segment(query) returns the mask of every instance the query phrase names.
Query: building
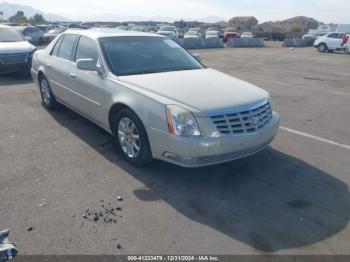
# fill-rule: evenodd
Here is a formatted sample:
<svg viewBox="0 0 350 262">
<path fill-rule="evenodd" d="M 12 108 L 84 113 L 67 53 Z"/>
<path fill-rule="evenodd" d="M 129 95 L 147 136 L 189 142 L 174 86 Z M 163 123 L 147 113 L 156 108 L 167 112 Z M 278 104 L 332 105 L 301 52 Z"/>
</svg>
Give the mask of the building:
<svg viewBox="0 0 350 262">
<path fill-rule="evenodd" d="M 300 16 L 296 17 L 281 21 L 280 24 L 281 24 L 286 27 L 286 28 L 288 32 L 301 33 L 305 34 L 306 33 L 311 29 L 317 29 L 319 26 L 319 22 L 312 18 L 307 17 L 303 16 Z"/>
<path fill-rule="evenodd" d="M 287 35 L 287 28 L 279 22 L 274 22 L 270 21 L 254 26 L 252 30 L 253 31 L 255 36 L 264 38 L 268 40 L 281 41 L 283 41 Z"/>
<path fill-rule="evenodd" d="M 350 24 L 341 24 L 337 26 L 336 31 L 337 32 L 341 32 L 350 33 Z"/>
<path fill-rule="evenodd" d="M 258 24 L 258 20 L 255 17 L 251 16 L 244 16 L 240 17 L 234 17 L 231 19 L 229 21 L 230 26 L 237 28 L 238 31 L 252 31 L 253 27 L 257 25 Z"/>
<path fill-rule="evenodd" d="M 267 22 L 254 26 L 253 29 L 254 32 L 273 33 L 287 33 L 288 30 L 287 29 L 285 26 L 278 22 L 274 22 L 270 21 L 268 22 Z"/>
</svg>

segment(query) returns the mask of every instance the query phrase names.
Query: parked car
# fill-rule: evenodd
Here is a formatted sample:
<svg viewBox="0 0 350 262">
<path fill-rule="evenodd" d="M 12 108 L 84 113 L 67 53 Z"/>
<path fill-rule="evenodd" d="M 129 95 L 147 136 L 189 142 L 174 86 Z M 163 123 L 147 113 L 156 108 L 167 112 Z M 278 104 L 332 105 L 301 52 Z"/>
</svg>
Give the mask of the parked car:
<svg viewBox="0 0 350 262">
<path fill-rule="evenodd" d="M 44 36 L 44 32 L 37 28 L 32 26 L 16 26 L 18 27 L 14 27 L 17 32 L 21 34 L 24 38 L 26 37 L 30 37 L 31 40 L 29 41 L 33 44 L 41 44 L 43 41 Z"/>
<path fill-rule="evenodd" d="M 128 31 L 128 26 L 119 26 L 117 27 L 115 28 L 117 29 L 125 31 Z"/>
<path fill-rule="evenodd" d="M 131 27 L 131 31 L 138 32 L 146 32 L 146 27 L 142 26 L 136 26 L 132 28 Z"/>
<path fill-rule="evenodd" d="M 202 36 L 201 32 L 197 31 L 189 31 L 185 34 L 184 39 L 189 38 L 203 38 L 203 34 Z"/>
<path fill-rule="evenodd" d="M 17 31 L 10 27 L 6 26 L 0 25 L 0 73 L 21 72 L 26 73 L 30 72 L 32 57 L 36 48 L 23 38 Z M 31 40 L 28 37 L 27 40 Z"/>
<path fill-rule="evenodd" d="M 187 31 L 198 32 L 202 33 L 201 32 L 203 31 L 199 28 L 191 28 Z"/>
<path fill-rule="evenodd" d="M 48 43 L 52 41 L 56 36 L 62 33 L 67 30 L 64 28 L 56 28 L 54 29 L 53 29 L 44 34 L 43 41 L 43 42 Z"/>
<path fill-rule="evenodd" d="M 244 32 L 239 36 L 242 38 L 254 38 L 253 34 L 250 32 Z"/>
<path fill-rule="evenodd" d="M 35 25 L 35 27 L 39 29 L 45 33 L 46 33 L 51 30 L 55 28 L 55 26 L 50 24 L 48 25 Z"/>
<path fill-rule="evenodd" d="M 180 46 L 168 38 L 155 34 L 136 32 L 128 32 L 78 31 L 67 31 L 57 38 L 44 50 L 37 51 L 33 58 L 32 76 L 40 91 L 44 107 L 51 110 L 60 102 L 89 119 L 114 136 L 116 145 L 122 157 L 132 164 L 139 166 L 145 165 L 155 158 L 186 167 L 205 166 L 230 161 L 251 155 L 265 148 L 275 137 L 279 124 L 279 115 L 272 110 L 270 96 L 266 91 L 245 82 L 212 69 L 207 68 Z"/>
<path fill-rule="evenodd" d="M 179 36 L 178 32 L 176 28 L 177 27 L 171 26 L 161 26 L 157 33 L 164 36 L 168 37 L 173 40 L 177 40 Z"/>
<path fill-rule="evenodd" d="M 209 31 L 220 31 L 220 28 L 218 27 L 210 27 L 206 30 Z"/>
<path fill-rule="evenodd" d="M 350 34 L 344 34 L 343 38 L 342 47 L 346 53 L 349 53 L 350 51 Z"/>
<path fill-rule="evenodd" d="M 344 33 L 331 32 L 323 36 L 318 38 L 314 43 L 314 47 L 318 49 L 319 52 L 330 52 L 339 51 L 343 49 L 342 46 Z"/>
<path fill-rule="evenodd" d="M 217 31 L 207 31 L 206 34 L 206 38 L 219 38 L 219 32 Z"/>
<path fill-rule="evenodd" d="M 230 39 L 235 38 L 240 38 L 240 34 L 236 31 L 236 28 L 226 28 L 224 32 L 224 38 L 223 36 L 224 42 L 226 42 Z"/>
</svg>

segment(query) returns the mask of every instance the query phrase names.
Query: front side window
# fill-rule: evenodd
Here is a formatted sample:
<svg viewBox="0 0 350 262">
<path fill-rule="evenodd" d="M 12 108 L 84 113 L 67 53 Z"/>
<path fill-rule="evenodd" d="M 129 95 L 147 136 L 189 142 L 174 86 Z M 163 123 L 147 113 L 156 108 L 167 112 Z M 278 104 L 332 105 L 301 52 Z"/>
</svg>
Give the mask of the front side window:
<svg viewBox="0 0 350 262">
<path fill-rule="evenodd" d="M 79 40 L 76 52 L 75 61 L 79 60 L 80 59 L 92 59 L 96 61 L 97 63 L 98 57 L 98 53 L 94 41 L 86 37 L 82 36 Z"/>
<path fill-rule="evenodd" d="M 64 36 L 58 52 L 58 57 L 68 60 L 72 60 L 72 56 L 75 45 L 77 39 L 77 35 L 74 35 L 68 34 Z"/>
<path fill-rule="evenodd" d="M 125 75 L 131 75 L 163 72 L 172 71 L 190 70 L 201 69 L 204 67 L 186 51 L 176 43 L 170 39 L 159 37 L 143 37 L 133 36 L 131 37 L 110 37 L 100 39 L 101 48 L 102 48 L 105 59 L 113 73 L 120 76 Z"/>
<path fill-rule="evenodd" d="M 23 41 L 22 37 L 14 30 L 13 29 L 9 29 L 5 28 L 6 29 L 1 28 L 0 31 L 0 42 L 19 42 Z"/>
</svg>

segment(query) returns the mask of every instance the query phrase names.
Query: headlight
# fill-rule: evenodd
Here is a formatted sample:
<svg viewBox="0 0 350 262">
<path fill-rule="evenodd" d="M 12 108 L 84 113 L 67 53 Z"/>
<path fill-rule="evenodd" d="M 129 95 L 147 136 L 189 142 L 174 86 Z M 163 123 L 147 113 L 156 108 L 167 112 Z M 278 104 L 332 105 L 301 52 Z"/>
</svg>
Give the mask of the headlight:
<svg viewBox="0 0 350 262">
<path fill-rule="evenodd" d="M 200 136 L 201 134 L 195 118 L 193 114 L 189 111 L 185 109 L 175 105 L 167 105 L 166 108 L 166 112 L 169 130 L 169 133 L 180 136 Z"/>
</svg>

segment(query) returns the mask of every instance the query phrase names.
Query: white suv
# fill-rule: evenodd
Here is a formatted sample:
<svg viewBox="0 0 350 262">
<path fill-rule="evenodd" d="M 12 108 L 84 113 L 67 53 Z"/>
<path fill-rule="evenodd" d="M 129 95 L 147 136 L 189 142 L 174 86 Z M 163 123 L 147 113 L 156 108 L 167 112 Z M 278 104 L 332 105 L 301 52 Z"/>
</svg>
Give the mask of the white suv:
<svg viewBox="0 0 350 262">
<path fill-rule="evenodd" d="M 314 46 L 315 47 L 317 48 L 319 52 L 327 52 L 340 51 L 343 49 L 343 45 L 342 47 L 344 33 L 336 32 L 332 32 L 320 37 L 315 41 Z"/>
</svg>

